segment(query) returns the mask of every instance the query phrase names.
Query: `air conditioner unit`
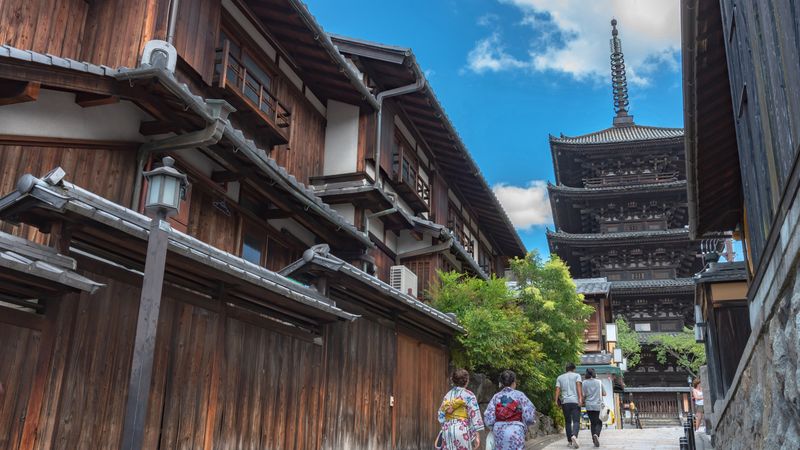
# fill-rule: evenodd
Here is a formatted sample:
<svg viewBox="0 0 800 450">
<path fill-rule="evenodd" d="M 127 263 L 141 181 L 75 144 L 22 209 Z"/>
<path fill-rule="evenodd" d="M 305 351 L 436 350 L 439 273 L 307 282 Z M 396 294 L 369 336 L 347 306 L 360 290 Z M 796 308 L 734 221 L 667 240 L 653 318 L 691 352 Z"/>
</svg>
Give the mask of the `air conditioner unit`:
<svg viewBox="0 0 800 450">
<path fill-rule="evenodd" d="M 391 266 L 390 273 L 390 285 L 394 288 L 399 290 L 404 293 L 416 298 L 418 289 L 418 280 L 417 275 L 405 266 L 403 265 L 397 265 L 395 266 Z"/>
<path fill-rule="evenodd" d="M 177 60 L 177 52 L 174 46 L 167 42 L 162 40 L 151 40 L 145 43 L 144 49 L 142 55 L 141 64 L 166 69 L 174 74 Z"/>
</svg>

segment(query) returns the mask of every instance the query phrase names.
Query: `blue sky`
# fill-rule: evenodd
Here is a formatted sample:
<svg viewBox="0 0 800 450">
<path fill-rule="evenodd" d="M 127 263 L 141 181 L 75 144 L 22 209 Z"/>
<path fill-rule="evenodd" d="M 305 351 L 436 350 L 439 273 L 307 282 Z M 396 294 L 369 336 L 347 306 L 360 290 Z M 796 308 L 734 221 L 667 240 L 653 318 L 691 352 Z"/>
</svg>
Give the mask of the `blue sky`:
<svg viewBox="0 0 800 450">
<path fill-rule="evenodd" d="M 554 180 L 548 141 L 548 134 L 581 134 L 609 127 L 613 116 L 608 60 L 611 17 L 617 18 L 629 73 L 632 112 L 638 124 L 677 127 L 683 126 L 679 50 L 679 9 L 677 0 L 403 0 L 305 0 L 311 12 L 328 32 L 412 48 L 436 93 L 485 176 L 507 210 L 527 247 L 548 254 L 544 227 L 550 226 L 549 205 L 544 187 L 546 182 Z"/>
</svg>

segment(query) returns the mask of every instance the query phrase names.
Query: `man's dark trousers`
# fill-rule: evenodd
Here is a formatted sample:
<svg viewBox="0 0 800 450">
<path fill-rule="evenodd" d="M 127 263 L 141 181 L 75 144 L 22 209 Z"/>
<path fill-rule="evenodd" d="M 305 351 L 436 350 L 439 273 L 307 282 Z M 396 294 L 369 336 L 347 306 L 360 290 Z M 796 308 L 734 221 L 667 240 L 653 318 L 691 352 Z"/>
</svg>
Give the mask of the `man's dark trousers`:
<svg viewBox="0 0 800 450">
<path fill-rule="evenodd" d="M 565 419 L 565 430 L 568 443 L 572 435 L 577 438 L 580 428 L 580 417 L 581 407 L 576 403 L 562 403 L 562 409 Z"/>
</svg>

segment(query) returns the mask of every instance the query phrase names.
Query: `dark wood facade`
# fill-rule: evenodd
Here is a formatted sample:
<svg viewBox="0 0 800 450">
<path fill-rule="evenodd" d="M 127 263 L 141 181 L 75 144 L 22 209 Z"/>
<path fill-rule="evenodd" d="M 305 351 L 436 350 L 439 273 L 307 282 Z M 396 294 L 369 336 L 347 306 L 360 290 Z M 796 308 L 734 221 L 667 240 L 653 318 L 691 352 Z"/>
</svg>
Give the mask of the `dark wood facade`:
<svg viewBox="0 0 800 450">
<path fill-rule="evenodd" d="M 796 357 L 771 350 L 793 344 L 797 333 L 797 262 L 799 164 L 798 132 L 800 124 L 796 112 L 800 106 L 798 45 L 800 16 L 790 3 L 772 1 L 754 2 L 731 1 L 707 2 L 682 1 L 684 112 L 687 131 L 687 170 L 689 189 L 690 232 L 698 236 L 708 232 L 731 231 L 743 242 L 744 265 L 711 264 L 699 277 L 696 300 L 706 326 L 703 337 L 708 355 L 708 389 L 713 399 L 710 429 L 719 445 L 732 448 L 771 448 L 783 445 L 783 435 L 797 434 L 799 419 L 796 409 L 790 407 L 795 396 L 785 389 L 798 384 L 796 377 L 784 378 L 781 373 L 797 373 Z M 759 416 L 742 418 L 739 412 L 767 404 L 774 406 Z M 762 429 L 763 433 L 745 432 Z"/>
<path fill-rule="evenodd" d="M 350 104 L 356 111 L 357 172 L 365 173 L 375 151 L 377 104 L 372 89 L 353 70 L 301 3 L 287 0 L 181 0 L 172 42 L 178 54 L 175 72 L 139 64 L 147 42 L 168 37 L 169 0 L 92 2 L 0 0 L 0 123 L 19 116 L 35 126 L 0 125 L 0 193 L 3 197 L 1 231 L 46 245 L 77 261 L 77 272 L 105 286 L 94 292 L 51 293 L 43 281 L 40 290 L 19 287 L 13 271 L 0 267 L 0 339 L 4 363 L 0 376 L 5 395 L 0 398 L 0 449 L 119 448 L 124 425 L 146 249 L 147 221 L 141 216 L 147 185 L 140 172 L 157 167 L 162 156 L 170 155 L 191 183 L 178 215 L 172 219 L 149 397 L 143 448 L 417 449 L 429 446 L 439 428 L 434 415 L 447 384 L 450 337 L 461 330 L 454 320 L 367 278 L 339 289 L 342 275 L 331 275 L 326 295 L 275 273 L 299 260 L 310 246 L 325 242 L 355 270 L 370 269 L 386 282 L 404 249 L 389 242 L 385 233 L 404 233 L 417 251 L 446 242 L 450 225 L 461 243 L 446 256 L 432 251 L 405 258 L 428 287 L 439 267 L 486 274 L 502 272 L 505 258 L 525 252 L 486 185 L 475 192 L 455 186 L 458 170 L 435 166 L 433 148 L 426 163 L 418 153 L 390 182 L 391 193 L 403 198 L 418 197 L 411 215 L 378 218 L 383 230 L 364 226 L 365 217 L 382 209 L 356 199 L 352 218 L 326 204 L 304 184 L 324 176 L 331 102 Z M 67 210 L 18 190 L 22 175 L 41 177 L 59 166 L 66 180 L 43 188 L 70 198 Z M 401 115 L 411 124 L 416 114 L 389 100 L 383 114 Z M 391 117 L 384 138 L 399 136 Z M 382 155 L 391 159 L 394 141 L 388 141 Z M 422 166 L 428 167 L 427 180 L 418 176 Z M 393 175 L 391 160 L 381 170 Z"/>
</svg>

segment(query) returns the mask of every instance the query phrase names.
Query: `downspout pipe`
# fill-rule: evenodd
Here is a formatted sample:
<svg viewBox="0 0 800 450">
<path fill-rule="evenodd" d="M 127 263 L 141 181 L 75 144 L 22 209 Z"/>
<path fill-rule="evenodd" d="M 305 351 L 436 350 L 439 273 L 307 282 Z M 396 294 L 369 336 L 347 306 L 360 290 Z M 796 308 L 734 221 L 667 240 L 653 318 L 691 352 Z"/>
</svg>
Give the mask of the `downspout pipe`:
<svg viewBox="0 0 800 450">
<path fill-rule="evenodd" d="M 171 0 L 170 5 L 168 25 L 166 40 L 169 44 L 174 45 L 174 41 L 176 26 L 179 3 L 180 0 Z"/>
<path fill-rule="evenodd" d="M 382 183 L 380 171 L 381 150 L 383 114 L 382 108 L 384 99 L 404 95 L 424 90 L 427 84 L 424 77 L 417 77 L 417 82 L 378 93 L 377 98 L 377 122 L 375 156 L 375 179 L 373 184 L 375 187 L 382 188 Z M 369 221 L 370 217 L 379 217 L 374 214 L 370 215 L 364 214 L 363 225 L 363 230 L 368 237 Z M 391 208 L 386 214 L 396 212 L 397 208 Z"/>
<path fill-rule="evenodd" d="M 405 95 L 423 90 L 427 85 L 425 78 L 418 76 L 416 82 L 414 83 L 378 93 L 377 98 L 378 107 L 376 112 L 378 113 L 376 135 L 375 162 L 375 186 L 382 186 L 380 171 L 381 150 L 383 114 L 382 108 L 384 99 L 394 97 Z"/>
</svg>

